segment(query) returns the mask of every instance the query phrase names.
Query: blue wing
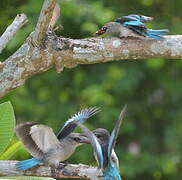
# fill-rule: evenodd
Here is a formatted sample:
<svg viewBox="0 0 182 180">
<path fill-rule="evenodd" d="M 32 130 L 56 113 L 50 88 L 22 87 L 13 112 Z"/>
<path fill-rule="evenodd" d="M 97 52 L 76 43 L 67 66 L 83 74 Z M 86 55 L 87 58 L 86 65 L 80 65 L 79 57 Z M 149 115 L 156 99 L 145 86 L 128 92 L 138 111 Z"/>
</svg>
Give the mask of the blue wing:
<svg viewBox="0 0 182 180">
<path fill-rule="evenodd" d="M 109 141 L 108 150 L 108 158 L 112 157 L 111 156 L 112 151 L 114 148 L 116 141 L 120 128 L 122 122 L 126 113 L 127 107 L 127 105 L 125 105 L 120 114 L 119 118 L 116 123 L 115 127 L 111 134 Z"/>
<path fill-rule="evenodd" d="M 78 122 L 79 127 L 84 131 L 88 139 L 89 139 L 94 151 L 94 153 L 95 159 L 96 159 L 99 166 L 99 168 L 103 168 L 104 164 L 104 160 L 102 148 L 96 136 L 87 128 L 83 125 L 79 123 Z"/>
<path fill-rule="evenodd" d="M 167 29 L 155 30 L 151 29 L 147 29 L 146 33 L 146 37 L 147 36 L 154 39 L 158 40 L 162 40 L 165 38 L 161 36 L 168 34 L 167 33 L 170 31 Z"/>
<path fill-rule="evenodd" d="M 131 21 L 123 23 L 124 26 L 135 26 L 144 27 L 145 25 L 145 24 L 138 20 L 134 21 Z"/>
<path fill-rule="evenodd" d="M 145 16 L 143 15 L 131 14 L 127 16 L 132 17 L 139 20 L 140 21 L 144 23 L 150 21 L 154 20 L 153 19 L 153 17 Z"/>
<path fill-rule="evenodd" d="M 162 40 L 165 38 L 161 37 L 169 32 L 170 31 L 166 29 L 158 30 L 148 29 L 144 23 L 148 21 L 150 21 L 154 19 L 151 17 L 140 15 L 132 14 L 127 16 L 123 16 L 121 17 L 116 19 L 115 22 L 117 22 L 130 29 L 134 32 L 140 35 L 154 39 L 158 40 Z"/>
<path fill-rule="evenodd" d="M 143 22 L 136 18 L 131 16 L 123 16 L 121 17 L 116 19 L 115 22 L 117 22 L 121 24 L 122 24 L 122 25 L 127 27 L 128 26 L 134 26 L 145 27 L 145 24 Z"/>
<path fill-rule="evenodd" d="M 168 29 L 164 29 L 158 30 L 148 29 L 149 32 L 154 34 L 161 35 L 165 35 L 170 31 Z"/>
<path fill-rule="evenodd" d="M 83 123 L 89 118 L 93 116 L 99 112 L 100 112 L 100 108 L 96 107 L 89 107 L 91 108 L 84 109 L 79 112 L 66 121 L 64 125 L 60 131 L 59 132 L 57 136 L 58 139 L 60 140 L 64 138 L 72 132 L 73 132 L 76 127 L 77 127 L 77 123 Z"/>
</svg>

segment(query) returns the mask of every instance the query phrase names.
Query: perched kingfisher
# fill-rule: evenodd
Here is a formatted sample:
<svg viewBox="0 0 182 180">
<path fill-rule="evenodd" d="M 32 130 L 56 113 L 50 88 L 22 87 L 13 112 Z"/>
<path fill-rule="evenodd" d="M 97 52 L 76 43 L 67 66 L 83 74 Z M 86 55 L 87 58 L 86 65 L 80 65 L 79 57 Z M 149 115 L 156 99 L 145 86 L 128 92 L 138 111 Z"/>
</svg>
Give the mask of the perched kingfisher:
<svg viewBox="0 0 182 180">
<path fill-rule="evenodd" d="M 148 29 L 145 24 L 145 22 L 151 21 L 154 19 L 151 17 L 141 15 L 131 14 L 132 15 L 124 16 L 117 18 L 114 22 L 110 22 L 106 24 L 99 30 L 94 34 L 98 35 L 98 36 L 103 34 L 108 35 L 110 35 L 118 37 L 140 37 L 142 36 L 151 38 L 157 40 L 162 40 L 164 39 L 163 35 L 166 35 L 169 31 L 168 29 L 164 29 L 158 30 Z"/>
<path fill-rule="evenodd" d="M 92 133 L 96 136 L 99 141 L 100 145 L 101 143 L 103 147 L 106 146 L 107 146 L 110 136 L 110 135 L 109 131 L 103 128 L 98 128 L 92 131 Z M 115 163 L 119 169 L 119 161 L 117 156 L 113 148 L 111 155 L 111 158 L 114 163 L 115 161 Z M 89 139 L 85 139 L 86 141 Z M 83 140 L 84 142 L 84 139 Z"/>
<path fill-rule="evenodd" d="M 77 126 L 76 122 L 83 123 L 89 118 L 99 112 L 99 108 L 95 107 L 89 107 L 91 108 L 84 109 L 79 112 L 70 118 L 64 125 L 60 132 L 56 136 L 51 128 L 45 125 L 40 124 L 36 123 L 24 123 L 17 125 L 16 129 L 16 133 L 17 137 L 21 140 L 24 145 L 26 149 L 34 158 L 26 160 L 18 162 L 15 166 L 17 170 L 26 170 L 30 168 L 34 167 L 43 163 L 47 165 L 58 167 L 60 162 L 64 161 L 70 157 L 74 152 L 77 147 L 83 144 L 82 142 L 87 140 L 87 137 L 82 136 L 80 133 L 72 133 Z"/>
<path fill-rule="evenodd" d="M 94 151 L 94 155 L 100 169 L 102 170 L 103 174 L 103 180 L 121 180 L 121 176 L 120 176 L 118 159 L 114 151 L 114 148 L 119 131 L 121 124 L 126 112 L 127 107 L 126 104 L 120 114 L 119 118 L 116 123 L 115 127 L 110 135 L 107 130 L 99 128 L 92 132 L 87 128 L 84 125 L 80 124 L 79 125 L 87 136 L 89 142 L 92 146 Z M 83 141 L 86 143 L 84 140 Z"/>
</svg>

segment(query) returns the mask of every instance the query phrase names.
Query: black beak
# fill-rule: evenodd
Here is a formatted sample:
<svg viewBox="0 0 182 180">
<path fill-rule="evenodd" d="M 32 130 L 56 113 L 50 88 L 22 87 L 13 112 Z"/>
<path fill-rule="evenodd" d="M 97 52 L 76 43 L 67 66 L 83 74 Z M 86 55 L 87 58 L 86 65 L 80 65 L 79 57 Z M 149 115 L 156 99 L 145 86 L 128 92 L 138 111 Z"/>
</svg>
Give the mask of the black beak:
<svg viewBox="0 0 182 180">
<path fill-rule="evenodd" d="M 86 135 L 87 134 L 82 133 L 84 134 L 80 134 L 79 139 L 80 139 L 79 142 L 80 143 L 90 144 L 90 140 L 89 139 Z"/>
</svg>

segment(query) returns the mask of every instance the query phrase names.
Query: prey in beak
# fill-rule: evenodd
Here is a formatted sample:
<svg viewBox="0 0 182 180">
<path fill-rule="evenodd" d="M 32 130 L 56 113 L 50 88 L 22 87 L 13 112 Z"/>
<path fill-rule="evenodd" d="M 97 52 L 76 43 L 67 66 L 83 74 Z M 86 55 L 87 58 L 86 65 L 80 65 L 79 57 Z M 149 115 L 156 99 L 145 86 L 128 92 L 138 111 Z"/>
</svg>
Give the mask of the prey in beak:
<svg viewBox="0 0 182 180">
<path fill-rule="evenodd" d="M 105 33 L 107 29 L 107 27 L 103 26 L 105 27 L 103 27 L 97 31 L 95 33 L 96 36 L 99 36 Z"/>
</svg>

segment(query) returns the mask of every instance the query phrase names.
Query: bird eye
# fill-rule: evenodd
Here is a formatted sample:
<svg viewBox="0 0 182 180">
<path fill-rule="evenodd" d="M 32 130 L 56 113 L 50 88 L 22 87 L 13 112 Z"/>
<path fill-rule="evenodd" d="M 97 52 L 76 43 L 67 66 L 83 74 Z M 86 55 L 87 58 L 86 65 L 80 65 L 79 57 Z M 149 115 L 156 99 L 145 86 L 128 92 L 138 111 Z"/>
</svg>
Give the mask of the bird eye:
<svg viewBox="0 0 182 180">
<path fill-rule="evenodd" d="M 107 30 L 107 27 L 103 27 L 102 30 L 105 31 Z"/>
<path fill-rule="evenodd" d="M 96 134 L 97 139 L 98 138 L 102 138 L 102 136 L 98 134 Z"/>
<path fill-rule="evenodd" d="M 80 138 L 76 137 L 72 139 L 75 141 L 78 142 L 80 141 Z"/>
</svg>

